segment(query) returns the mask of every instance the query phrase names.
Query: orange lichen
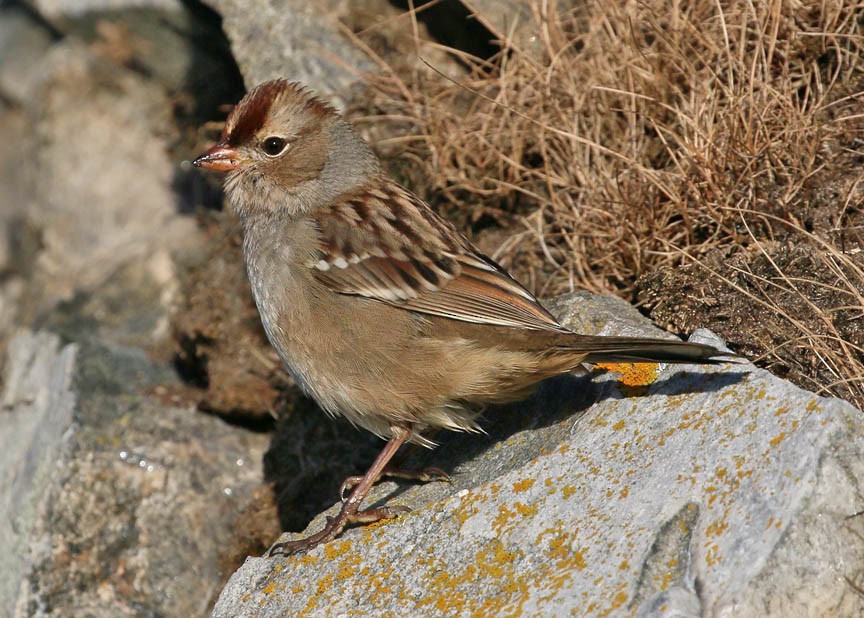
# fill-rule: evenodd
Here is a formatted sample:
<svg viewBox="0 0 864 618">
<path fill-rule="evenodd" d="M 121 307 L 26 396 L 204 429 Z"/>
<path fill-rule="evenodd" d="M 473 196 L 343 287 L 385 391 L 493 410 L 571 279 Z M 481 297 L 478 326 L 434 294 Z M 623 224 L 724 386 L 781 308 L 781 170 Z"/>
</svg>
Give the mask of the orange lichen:
<svg viewBox="0 0 864 618">
<path fill-rule="evenodd" d="M 518 513 L 524 517 L 536 515 L 538 509 L 537 505 L 525 505 L 519 502 L 515 502 L 514 506 Z"/>
<path fill-rule="evenodd" d="M 667 590 L 672 582 L 673 578 L 673 574 L 669 571 L 664 571 L 663 573 L 657 575 L 652 578 L 656 585 L 659 590 L 663 591 Z"/>
<path fill-rule="evenodd" d="M 351 547 L 351 540 L 342 540 L 329 543 L 324 546 L 324 553 L 327 560 L 331 561 L 349 551 Z"/>
<path fill-rule="evenodd" d="M 316 590 L 317 595 L 321 595 L 332 587 L 333 583 L 333 578 L 332 574 L 323 574 L 318 582 Z"/>
<path fill-rule="evenodd" d="M 721 519 L 713 522 L 706 527 L 705 534 L 707 536 L 719 536 L 723 534 L 729 528 L 729 524 L 725 521 Z"/>
<path fill-rule="evenodd" d="M 783 441 L 787 436 L 787 432 L 782 431 L 768 442 L 773 447 L 775 447 Z"/>
<path fill-rule="evenodd" d="M 338 576 L 340 580 L 345 580 L 355 575 L 359 571 L 359 566 L 362 561 L 360 552 L 355 552 L 347 555 L 339 564 L 340 568 Z"/>
<path fill-rule="evenodd" d="M 523 492 L 529 490 L 535 483 L 535 479 L 531 478 L 527 478 L 520 481 L 515 482 L 513 486 L 513 492 Z"/>
<path fill-rule="evenodd" d="M 587 567 L 587 563 L 585 559 L 584 554 L 582 549 L 581 549 L 573 553 L 574 563 L 575 567 L 580 571 Z"/>
<path fill-rule="evenodd" d="M 630 394 L 639 394 L 656 381 L 659 371 L 659 367 L 657 363 L 603 363 L 595 365 L 595 367 L 611 372 L 616 373 L 620 376 L 618 381 L 625 393 Z"/>
<path fill-rule="evenodd" d="M 720 562 L 722 558 L 719 547 L 716 543 L 711 542 L 707 542 L 705 545 L 707 549 L 705 560 L 709 566 L 713 566 Z"/>
<path fill-rule="evenodd" d="M 498 513 L 493 522 L 493 528 L 498 535 L 502 534 L 504 531 L 512 525 L 512 521 L 515 516 L 515 512 L 510 509 L 507 504 L 500 504 L 498 507 Z"/>
</svg>

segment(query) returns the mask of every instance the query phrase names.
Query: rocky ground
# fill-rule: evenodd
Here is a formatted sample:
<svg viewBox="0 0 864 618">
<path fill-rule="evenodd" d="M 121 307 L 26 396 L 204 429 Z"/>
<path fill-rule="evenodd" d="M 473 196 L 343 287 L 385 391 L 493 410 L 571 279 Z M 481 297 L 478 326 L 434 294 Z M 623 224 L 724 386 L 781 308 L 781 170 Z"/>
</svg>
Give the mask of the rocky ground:
<svg viewBox="0 0 864 618">
<path fill-rule="evenodd" d="M 438 450 L 411 454 L 413 464 L 444 467 L 455 482 L 414 487 L 384 483 L 372 498 L 409 504 L 415 511 L 397 521 L 352 532 L 305 557 L 257 559 L 283 531 L 298 532 L 334 503 L 341 479 L 365 468 L 381 441 L 328 418 L 297 392 L 264 338 L 243 272 L 236 218 L 224 209 L 218 182 L 190 168 L 189 159 L 210 143 L 226 110 L 251 84 L 283 74 L 306 83 L 354 115 L 370 102 L 363 74 L 387 67 L 420 72 L 414 33 L 481 56 L 491 53 L 490 37 L 526 11 L 526 3 L 444 2 L 424 11 L 416 24 L 404 14 L 407 3 L 374 0 L 287 2 L 32 0 L 0 4 L 0 313 L 0 355 L 3 373 L 0 413 L 0 612 L 13 616 L 114 616 L 439 615 L 856 615 L 864 610 L 864 546 L 860 411 L 842 400 L 818 397 L 750 364 L 701 369 L 648 368 L 648 377 L 609 371 L 595 377 L 553 382 L 529 403 L 487 413 L 487 436 L 444 436 Z M 651 274 L 640 283 L 641 299 L 660 323 L 679 332 L 724 322 L 736 350 L 752 356 L 781 345 L 766 307 L 734 305 L 697 270 Z M 556 299 L 549 307 L 579 331 L 593 333 L 653 333 L 651 324 L 620 300 L 578 294 Z M 756 271 L 765 274 L 779 261 L 801 278 L 814 268 L 807 249 L 778 246 Z M 451 78 L 468 75 L 464 61 L 430 44 L 422 56 Z M 399 135 L 364 122 L 359 127 L 386 155 L 398 154 Z M 479 240 L 490 253 L 509 242 L 507 231 L 486 229 Z M 861 336 L 855 307 L 843 308 L 848 340 Z M 513 43 L 538 54 L 537 41 L 520 30 Z M 714 267 L 734 274 L 736 264 L 718 253 Z M 809 362 L 798 347 L 789 364 Z"/>
</svg>

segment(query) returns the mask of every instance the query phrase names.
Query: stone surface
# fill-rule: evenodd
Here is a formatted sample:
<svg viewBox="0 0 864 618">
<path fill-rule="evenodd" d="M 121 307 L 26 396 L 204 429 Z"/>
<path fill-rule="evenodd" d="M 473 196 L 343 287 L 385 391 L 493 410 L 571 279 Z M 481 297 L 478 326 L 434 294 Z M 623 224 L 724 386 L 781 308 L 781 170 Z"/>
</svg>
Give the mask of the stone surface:
<svg viewBox="0 0 864 618">
<path fill-rule="evenodd" d="M 38 239 L 35 230 L 24 224 L 24 215 L 32 200 L 32 170 L 21 162 L 26 161 L 32 145 L 30 121 L 25 112 L 17 107 L 4 108 L 0 102 L 0 134 L 3 138 L 0 142 L 0 348 L 15 329 L 21 312 L 20 301 L 27 287 L 24 278 L 32 269 L 32 262 Z"/>
<path fill-rule="evenodd" d="M 195 65 L 195 51 L 191 40 L 200 33 L 197 22 L 182 0 L 29 0 L 32 7 L 49 24 L 58 31 L 90 44 L 94 51 L 117 64 L 140 69 L 170 88 L 177 89 L 183 85 Z"/>
<path fill-rule="evenodd" d="M 39 20 L 0 12 L 0 38 L 13 34 L 14 48 L 0 47 L 2 58 L 27 66 L 0 66 L 0 126 L 3 130 L 0 171 L 0 350 L 5 360 L 0 430 L 0 611 L 2 616 L 206 616 L 223 580 L 223 556 L 234 535 L 234 521 L 260 483 L 267 436 L 234 427 L 194 409 L 174 369 L 167 341 L 169 312 L 178 288 L 176 256 L 198 251 L 199 232 L 193 218 L 182 214 L 175 189 L 180 163 L 169 153 L 180 137 L 171 80 L 146 66 L 134 10 L 152 18 L 165 8 L 154 4 L 129 11 L 129 3 L 46 2 L 37 6 L 54 29 L 49 45 L 32 45 L 15 30 Z M 191 47 L 188 30 L 174 31 L 180 22 L 141 19 Z M 2 85 L 21 67 L 29 81 L 13 91 Z M 161 54 L 179 54 L 178 47 L 163 46 L 144 54 L 158 64 Z M 40 332 L 24 331 L 10 340 L 7 335 L 24 325 Z M 173 8 L 186 13 L 186 3 L 177 2 Z"/>
<path fill-rule="evenodd" d="M 536 57 L 544 53 L 544 37 L 562 35 L 553 31 L 541 32 L 541 24 L 549 24 L 548 18 L 541 13 L 535 15 L 535 11 L 547 11 L 551 8 L 561 14 L 571 10 L 577 4 L 570 0 L 562 0 L 552 3 L 537 3 L 530 0 L 462 0 L 463 4 L 468 8 L 477 19 L 493 33 L 498 41 L 507 41 L 507 46 Z"/>
<path fill-rule="evenodd" d="M 93 289 L 127 261 L 147 259 L 173 247 L 192 245 L 197 235 L 193 221 L 178 214 L 172 184 L 177 169 L 166 153 L 165 140 L 172 133 L 171 106 L 163 91 L 151 81 L 98 59 L 80 44 L 64 43 L 51 49 L 45 81 L 40 89 L 43 94 L 35 110 L 37 151 L 36 165 L 40 179 L 36 188 L 36 203 L 27 216 L 41 231 L 43 247 L 37 259 L 37 277 L 46 296 L 41 306 L 46 307 L 59 300 L 70 300 L 76 291 Z"/>
<path fill-rule="evenodd" d="M 33 95 L 39 79 L 39 72 L 34 70 L 52 43 L 52 34 L 18 6 L 0 7 L 0 97 L 18 103 L 28 101 Z"/>
<path fill-rule="evenodd" d="M 19 271 L 26 269 L 26 264 L 16 264 L 20 257 L 21 247 L 16 247 L 14 228 L 19 224 L 32 200 L 33 186 L 32 172 L 21 162 L 30 154 L 32 145 L 32 134 L 29 119 L 24 111 L 18 108 L 3 109 L 0 105 L 0 131 L 4 137 L 0 144 L 0 206 L 0 272 Z"/>
<path fill-rule="evenodd" d="M 441 447 L 414 459 L 414 465 L 439 465 L 453 472 L 454 483 L 411 486 L 385 482 L 376 488 L 369 502 L 387 501 L 412 507 L 414 512 L 384 524 L 358 528 L 304 556 L 248 559 L 223 591 L 212 615 L 219 617 L 300 615 L 309 616 L 360 615 L 463 616 L 484 615 L 796 616 L 859 615 L 864 609 L 864 598 L 848 584 L 864 580 L 864 537 L 860 513 L 864 507 L 859 480 L 864 472 L 864 418 L 847 402 L 817 397 L 746 363 L 708 367 L 646 365 L 641 373 L 627 372 L 552 381 L 530 402 L 486 413 L 489 436 L 443 435 Z M 573 326 L 591 332 L 657 333 L 624 302 L 582 294 L 551 304 Z M 702 332 L 697 339 L 717 343 L 710 333 Z M 323 525 L 323 515 L 309 526 L 312 531 Z M 571 320 L 568 315 L 593 316 L 588 320 Z"/>
<path fill-rule="evenodd" d="M 15 556 L 15 579 L 4 576 L 0 608 L 16 604 L 15 616 L 203 616 L 220 584 L 220 555 L 232 536 L 234 518 L 260 480 L 260 462 L 267 440 L 265 436 L 236 430 L 214 417 L 167 405 L 158 398 L 159 387 L 175 380 L 171 369 L 152 364 L 138 349 L 85 343 L 59 351 L 56 335 L 20 335 L 10 348 L 9 376 L 1 419 L 6 425 L 0 435 L 4 484 L 0 496 L 4 513 L 0 546 Z M 27 465 L 6 461 L 11 456 Z"/>
<path fill-rule="evenodd" d="M 362 72 L 371 69 L 372 65 L 360 51 L 339 32 L 338 21 L 346 9 L 344 0 L 329 0 L 313 3 L 302 0 L 279 2 L 272 0 L 204 0 L 208 5 L 221 14 L 225 31 L 248 88 L 266 80 L 282 77 L 302 82 L 343 108 L 352 87 L 360 81 Z"/>
<path fill-rule="evenodd" d="M 76 401 L 71 384 L 76 350 L 74 345 L 62 346 L 56 335 L 23 331 L 14 336 L 8 346 L 0 410 L 0 553 L 3 557 L 3 575 L 0 579 L 0 612 L 5 616 L 12 615 L 20 587 L 28 570 L 28 554 L 39 507 L 49 490 L 56 463 L 55 454 L 63 442 L 63 437 L 71 425 Z"/>
<path fill-rule="evenodd" d="M 70 19 L 104 11 L 116 11 L 146 8 L 156 10 L 176 10 L 183 5 L 179 0 L 28 0 L 28 2 L 48 20 L 58 22 L 66 19 Z"/>
</svg>

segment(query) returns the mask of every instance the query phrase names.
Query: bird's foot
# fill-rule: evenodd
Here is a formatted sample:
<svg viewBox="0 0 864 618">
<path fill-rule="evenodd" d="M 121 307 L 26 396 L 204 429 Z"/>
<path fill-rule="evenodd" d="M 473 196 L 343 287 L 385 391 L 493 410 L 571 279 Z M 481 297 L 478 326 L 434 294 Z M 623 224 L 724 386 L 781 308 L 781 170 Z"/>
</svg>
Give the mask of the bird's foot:
<svg viewBox="0 0 864 618">
<path fill-rule="evenodd" d="M 267 554 L 272 557 L 276 552 L 288 555 L 307 551 L 338 536 L 351 523 L 370 523 L 385 519 L 391 519 L 411 509 L 403 506 L 386 506 L 361 510 L 360 507 L 369 490 L 387 469 L 389 462 L 400 447 L 411 435 L 410 429 L 395 425 L 391 429 L 392 436 L 365 475 L 351 484 L 352 489 L 348 498 L 344 499 L 337 517 L 328 517 L 325 527 L 319 532 L 307 538 L 275 544 Z"/>
<path fill-rule="evenodd" d="M 306 538 L 273 544 L 266 556 L 271 557 L 278 553 L 287 556 L 308 551 L 321 544 L 326 543 L 340 535 L 348 525 L 359 523 L 373 523 L 385 519 L 392 519 L 403 513 L 410 512 L 410 508 L 403 506 L 386 506 L 358 511 L 352 509 L 350 503 L 344 505 L 336 517 L 328 516 L 326 525 L 322 530 Z"/>
<path fill-rule="evenodd" d="M 452 478 L 442 469 L 435 467 L 428 467 L 418 471 L 409 471 L 396 468 L 388 468 L 374 481 L 377 482 L 383 477 L 397 478 L 411 480 L 424 483 L 434 481 L 452 482 Z M 346 495 L 365 478 L 362 476 L 352 476 L 345 479 L 340 488 L 340 497 L 343 503 L 347 500 Z"/>
</svg>

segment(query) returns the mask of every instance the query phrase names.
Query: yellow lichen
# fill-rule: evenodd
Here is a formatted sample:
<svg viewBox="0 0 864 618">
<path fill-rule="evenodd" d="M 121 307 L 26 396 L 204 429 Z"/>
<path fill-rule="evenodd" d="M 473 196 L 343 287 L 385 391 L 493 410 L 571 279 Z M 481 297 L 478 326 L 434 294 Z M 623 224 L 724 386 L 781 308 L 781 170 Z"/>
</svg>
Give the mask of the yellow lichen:
<svg viewBox="0 0 864 618">
<path fill-rule="evenodd" d="M 520 481 L 515 482 L 513 486 L 513 492 L 523 492 L 529 490 L 535 483 L 535 479 L 531 478 L 527 478 Z"/>
<path fill-rule="evenodd" d="M 324 553 L 327 560 L 331 561 L 349 551 L 351 544 L 350 540 L 342 540 L 340 541 L 335 541 L 324 545 Z"/>
<path fill-rule="evenodd" d="M 602 363 L 594 366 L 620 375 L 619 382 L 627 394 L 636 394 L 644 392 L 645 388 L 655 382 L 657 378 L 659 367 L 657 363 Z"/>
<path fill-rule="evenodd" d="M 778 435 L 771 439 L 769 442 L 772 447 L 776 447 L 779 444 L 786 438 L 787 434 L 785 431 L 781 431 Z"/>
<path fill-rule="evenodd" d="M 582 549 L 581 549 L 573 553 L 574 564 L 577 569 L 581 571 L 586 568 L 587 564 L 586 559 L 585 561 L 584 553 Z"/>
<path fill-rule="evenodd" d="M 716 520 L 707 526 L 705 532 L 706 536 L 720 536 L 728 529 L 729 525 L 726 521 L 722 520 Z"/>
</svg>

